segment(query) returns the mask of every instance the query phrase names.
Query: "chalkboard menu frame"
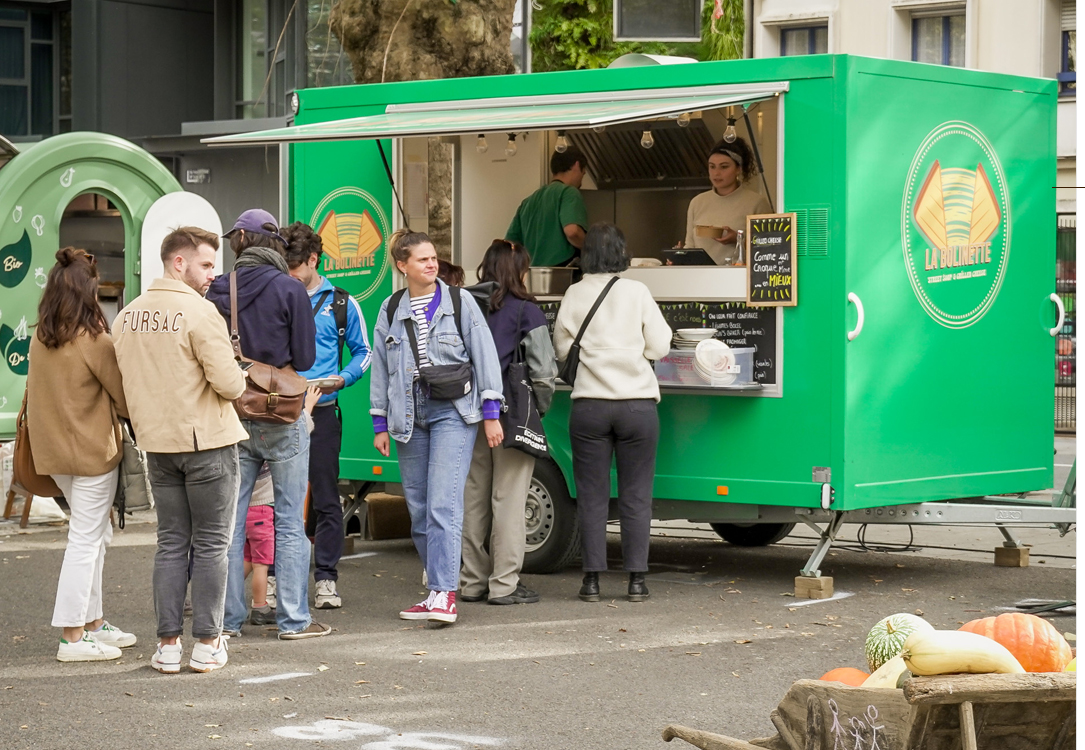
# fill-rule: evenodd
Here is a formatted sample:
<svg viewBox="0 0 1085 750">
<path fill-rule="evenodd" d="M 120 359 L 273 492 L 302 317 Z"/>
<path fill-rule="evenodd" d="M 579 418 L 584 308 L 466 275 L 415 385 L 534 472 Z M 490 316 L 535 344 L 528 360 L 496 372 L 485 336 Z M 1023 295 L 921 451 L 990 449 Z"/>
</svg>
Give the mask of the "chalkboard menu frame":
<svg viewBox="0 0 1085 750">
<path fill-rule="evenodd" d="M 747 215 L 745 240 L 747 247 L 747 305 L 759 307 L 782 307 L 797 306 L 797 213 Z M 755 237 L 780 237 L 784 240 L 774 247 L 789 245 L 786 261 L 778 256 L 768 271 L 757 272 Z M 773 285 L 772 292 L 783 296 L 774 299 L 765 299 L 761 295 L 766 294 L 763 285 L 770 285 L 769 272 L 790 277 L 789 284 Z"/>
</svg>

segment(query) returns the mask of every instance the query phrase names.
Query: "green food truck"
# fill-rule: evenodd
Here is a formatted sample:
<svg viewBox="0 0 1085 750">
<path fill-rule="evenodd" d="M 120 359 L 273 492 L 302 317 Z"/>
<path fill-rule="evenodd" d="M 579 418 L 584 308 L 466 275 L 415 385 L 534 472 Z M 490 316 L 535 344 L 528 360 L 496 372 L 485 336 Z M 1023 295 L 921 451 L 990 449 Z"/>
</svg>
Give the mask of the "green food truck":
<svg viewBox="0 0 1085 750">
<path fill-rule="evenodd" d="M 382 302 L 401 282 L 388 259 L 387 238 L 397 226 L 428 230 L 429 152 L 443 148 L 451 158 L 451 243 L 453 259 L 472 275 L 492 237 L 503 237 L 519 202 L 549 180 L 548 159 L 555 149 L 572 142 L 589 157 L 583 193 L 591 221 L 611 221 L 623 228 L 635 263 L 625 275 L 646 283 L 674 329 L 711 328 L 737 355 L 728 379 L 704 378 L 681 346 L 656 364 L 662 392 L 654 517 L 709 522 L 724 539 L 743 546 L 777 542 L 799 522 L 816 529 L 821 540 L 801 574 L 812 579 L 843 523 L 1073 523 L 1074 510 L 991 497 L 1048 488 L 1053 482 L 1053 339 L 1063 316 L 1054 288 L 1056 81 L 838 54 L 323 88 L 296 92 L 292 127 L 209 139 L 208 144 L 278 146 L 290 178 L 283 183 L 291 219 L 310 223 L 324 238 L 323 274 L 352 293 L 372 326 Z M 660 265 L 663 252 L 684 237 L 689 199 L 708 189 L 706 158 L 715 141 L 736 132 L 755 145 L 761 173 L 750 187 L 769 199 L 775 218 L 750 221 L 742 266 Z M 579 548 L 568 424 L 569 393 L 560 389 L 545 420 L 553 460 L 538 462 L 527 506 L 529 572 L 552 572 L 571 562 Z M 341 396 L 345 418 L 341 470 L 358 505 L 370 491 L 400 482 L 398 464 L 373 450 L 367 379 Z M 562 286 L 534 287 L 551 320 L 560 302 Z M 561 274 L 532 271 L 532 280 L 552 281 Z"/>
</svg>

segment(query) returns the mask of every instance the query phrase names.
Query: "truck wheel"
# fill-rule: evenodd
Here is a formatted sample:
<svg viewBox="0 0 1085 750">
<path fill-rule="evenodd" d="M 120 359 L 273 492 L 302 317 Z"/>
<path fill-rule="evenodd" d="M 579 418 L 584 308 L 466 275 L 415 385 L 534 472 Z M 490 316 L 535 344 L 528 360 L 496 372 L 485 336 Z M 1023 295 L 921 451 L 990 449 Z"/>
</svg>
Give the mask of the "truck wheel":
<svg viewBox="0 0 1085 750">
<path fill-rule="evenodd" d="M 537 460 L 528 493 L 525 511 L 526 517 L 526 550 L 522 572 L 541 574 L 558 572 L 573 562 L 580 550 L 580 535 L 575 503 L 569 495 L 562 473 L 556 464 L 548 460 Z"/>
<path fill-rule="evenodd" d="M 771 523 L 745 524 L 711 523 L 710 525 L 717 534 L 726 541 L 737 546 L 748 547 L 766 546 L 780 541 L 790 534 L 795 527 L 795 523 Z"/>
</svg>

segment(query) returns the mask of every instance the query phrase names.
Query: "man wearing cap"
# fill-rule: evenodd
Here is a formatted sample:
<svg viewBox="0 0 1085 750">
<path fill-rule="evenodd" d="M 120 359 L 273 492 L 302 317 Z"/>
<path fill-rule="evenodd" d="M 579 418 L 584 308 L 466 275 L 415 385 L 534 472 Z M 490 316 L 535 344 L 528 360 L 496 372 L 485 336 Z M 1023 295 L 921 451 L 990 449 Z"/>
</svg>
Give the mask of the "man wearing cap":
<svg viewBox="0 0 1085 750">
<path fill-rule="evenodd" d="M 238 636 L 247 615 L 243 554 L 247 511 L 260 466 L 266 461 L 271 469 L 274 502 L 276 590 L 276 620 L 281 640 L 296 640 L 328 635 L 330 628 L 311 619 L 308 602 L 309 542 L 305 534 L 303 514 L 308 482 L 309 436 L 303 419 L 285 426 L 242 419 L 249 438 L 239 443 L 240 487 L 230 555 L 223 631 Z M 246 358 L 281 368 L 289 365 L 299 372 L 310 369 L 315 361 L 315 331 L 309 297 L 303 284 L 290 276 L 284 254 L 286 245 L 274 216 L 260 209 L 251 209 L 242 213 L 226 235 L 236 256 L 234 267 L 237 285 L 237 316 L 241 350 Z M 231 314 L 230 274 L 223 274 L 212 283 L 207 294 L 229 325 Z"/>
</svg>

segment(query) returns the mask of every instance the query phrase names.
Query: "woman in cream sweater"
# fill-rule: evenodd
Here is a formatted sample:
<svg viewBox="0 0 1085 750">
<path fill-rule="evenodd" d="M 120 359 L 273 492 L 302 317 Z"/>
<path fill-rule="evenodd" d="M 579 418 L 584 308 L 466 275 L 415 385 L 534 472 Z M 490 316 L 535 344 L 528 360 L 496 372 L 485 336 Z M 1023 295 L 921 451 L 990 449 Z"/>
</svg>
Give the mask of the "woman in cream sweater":
<svg viewBox="0 0 1085 750">
<path fill-rule="evenodd" d="M 605 534 L 610 493 L 610 465 L 616 455 L 619 494 L 618 499 L 624 567 L 629 573 L 629 601 L 642 601 L 649 596 L 643 575 L 647 570 L 653 484 L 659 429 L 657 406 L 661 393 L 650 361 L 669 353 L 672 332 L 645 284 L 621 278 L 612 286 L 582 336 L 580 358 L 573 391 L 570 430 L 581 537 L 584 577 L 579 596 L 583 601 L 600 601 L 598 572 L 607 570 Z M 554 330 L 555 352 L 560 362 L 566 358 L 586 316 L 610 280 L 629 266 L 623 233 L 614 225 L 597 223 L 588 230 L 582 252 L 583 279 L 569 288 L 561 303 Z"/>
</svg>

